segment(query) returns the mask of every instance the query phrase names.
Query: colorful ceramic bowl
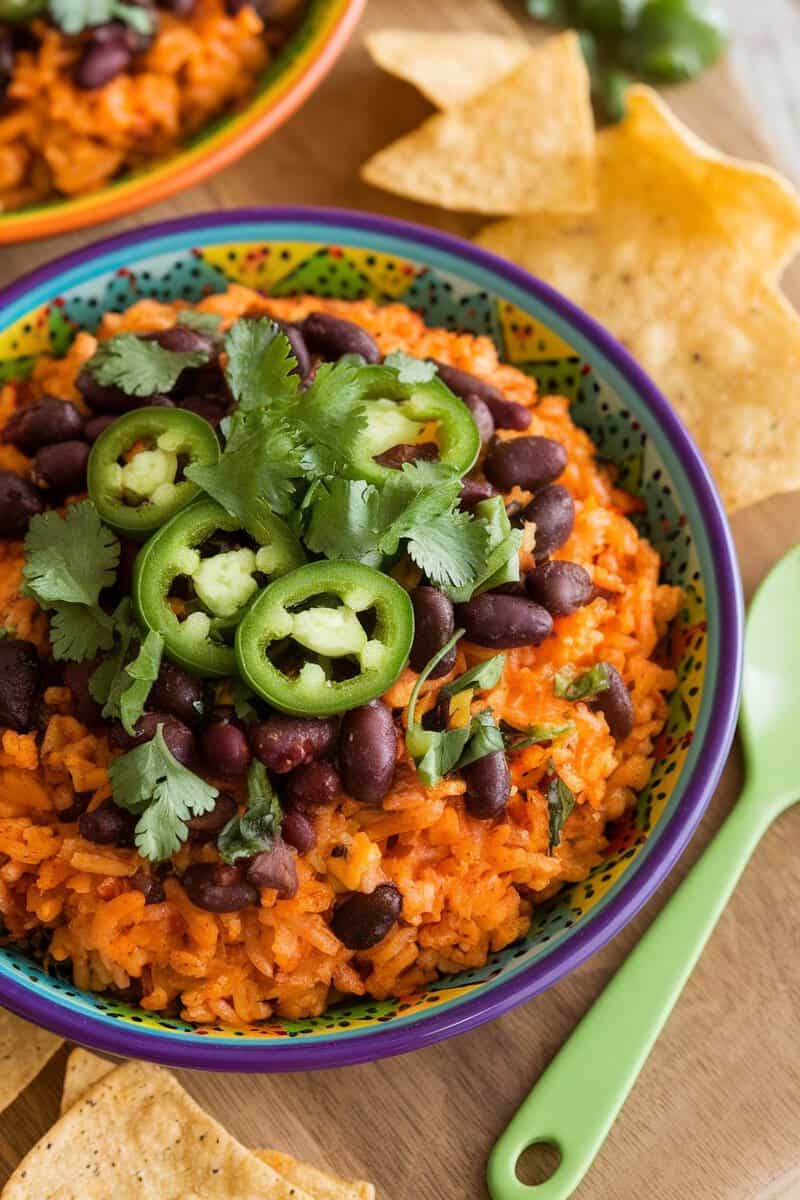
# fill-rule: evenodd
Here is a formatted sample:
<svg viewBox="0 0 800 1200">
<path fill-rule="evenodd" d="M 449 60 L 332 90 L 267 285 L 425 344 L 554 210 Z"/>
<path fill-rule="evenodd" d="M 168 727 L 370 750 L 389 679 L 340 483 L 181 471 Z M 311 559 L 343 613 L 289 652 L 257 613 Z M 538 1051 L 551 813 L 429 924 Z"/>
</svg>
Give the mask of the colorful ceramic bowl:
<svg viewBox="0 0 800 1200">
<path fill-rule="evenodd" d="M 715 787 L 733 736 L 740 683 L 742 608 L 737 566 L 720 501 L 701 458 L 671 407 L 618 343 L 553 290 L 510 264 L 459 240 L 409 224 L 350 213 L 296 209 L 252 210 L 177 220 L 107 240 L 41 269 L 0 294 L 0 375 L 24 375 L 37 353 L 64 350 L 78 326 L 93 329 L 104 309 L 125 307 L 142 296 L 197 299 L 234 281 L 278 295 L 309 291 L 318 295 L 402 302 L 420 310 L 429 323 L 489 336 L 506 359 L 537 378 L 544 390 L 569 395 L 574 418 L 590 432 L 602 456 L 617 463 L 623 485 L 643 498 L 642 526 L 663 556 L 665 579 L 684 588 L 687 601 L 663 651 L 679 675 L 668 724 L 658 743 L 656 770 L 635 811 L 614 830 L 606 861 L 586 878 L 537 909 L 527 938 L 492 957 L 485 967 L 447 978 L 399 1001 L 345 1001 L 315 1020 L 275 1020 L 260 1029 L 195 1029 L 175 1018 L 149 1014 L 108 997 L 79 992 L 70 982 L 47 975 L 13 948 L 0 952 L 0 1003 L 77 1041 L 107 1051 L 181 1066 L 242 1071 L 298 1070 L 358 1062 L 421 1047 L 493 1019 L 557 981 L 615 935 L 658 887 L 685 848 Z"/>
<path fill-rule="evenodd" d="M 190 138 L 179 151 L 126 174 L 110 184 L 88 194 L 70 199 L 58 198 L 0 215 L 0 244 L 16 243 L 39 237 L 48 237 L 115 219 L 187 189 L 230 164 L 278 129 L 305 101 L 325 77 L 348 42 L 366 6 L 367 0 L 310 0 L 302 22 L 267 67 L 250 102 L 230 115 L 217 117 Z"/>
</svg>

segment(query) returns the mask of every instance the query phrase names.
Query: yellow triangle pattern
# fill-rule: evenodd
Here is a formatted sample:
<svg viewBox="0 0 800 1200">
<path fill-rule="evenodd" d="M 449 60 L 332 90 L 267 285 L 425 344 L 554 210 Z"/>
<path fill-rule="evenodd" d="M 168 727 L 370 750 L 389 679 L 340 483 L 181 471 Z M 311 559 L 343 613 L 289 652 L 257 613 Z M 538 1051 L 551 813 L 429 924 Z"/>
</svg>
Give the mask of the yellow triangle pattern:
<svg viewBox="0 0 800 1200">
<path fill-rule="evenodd" d="M 264 290 L 268 290 L 324 246 L 322 243 L 316 244 L 305 242 L 273 242 L 268 245 L 246 244 L 223 244 L 204 248 L 202 252 L 203 262 L 218 270 L 231 280 L 244 286 Z"/>
<path fill-rule="evenodd" d="M 345 247 L 343 253 L 346 259 L 364 276 L 368 279 L 375 293 L 394 298 L 401 296 L 406 292 L 423 268 L 405 259 L 371 250 Z"/>
<path fill-rule="evenodd" d="M 508 301 L 500 300 L 498 304 L 498 316 L 504 340 L 505 356 L 510 362 L 531 362 L 572 357 L 576 357 L 576 351 L 554 332 L 533 318 L 530 314 Z"/>
<path fill-rule="evenodd" d="M 19 320 L 0 333 L 0 360 L 11 360 L 37 354 L 48 353 L 51 349 L 51 332 L 48 317 L 49 306 L 44 305 Z"/>
</svg>

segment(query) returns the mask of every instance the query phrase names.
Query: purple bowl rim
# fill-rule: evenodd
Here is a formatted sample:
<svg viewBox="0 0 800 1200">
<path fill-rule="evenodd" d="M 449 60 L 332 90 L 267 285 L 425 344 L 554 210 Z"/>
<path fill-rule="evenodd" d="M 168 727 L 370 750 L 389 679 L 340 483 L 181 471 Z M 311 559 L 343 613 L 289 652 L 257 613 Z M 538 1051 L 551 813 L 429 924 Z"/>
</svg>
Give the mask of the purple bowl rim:
<svg viewBox="0 0 800 1200">
<path fill-rule="evenodd" d="M 155 1039 L 144 1030 L 98 1026 L 90 1015 L 75 1014 L 14 980 L 0 978 L 0 1002 L 14 1012 L 73 1041 L 123 1057 L 147 1059 L 175 1067 L 233 1072 L 284 1072 L 331 1068 L 371 1061 L 425 1047 L 498 1018 L 557 982 L 613 938 L 657 890 L 687 846 L 719 780 L 735 731 L 741 680 L 744 624 L 741 584 L 730 530 L 715 484 L 691 437 L 669 402 L 625 348 L 601 325 L 548 284 L 506 260 L 459 237 L 399 219 L 343 209 L 299 206 L 264 206 L 189 215 L 104 238 L 39 267 L 0 291 L 0 311 L 32 289 L 98 256 L 154 239 L 215 226 L 287 223 L 336 226 L 373 235 L 394 237 L 458 257 L 489 271 L 542 301 L 596 347 L 646 402 L 685 473 L 698 503 L 715 567 L 718 594 L 720 659 L 714 706 L 701 751 L 679 805 L 648 858 L 645 870 L 638 871 L 600 913 L 544 959 L 490 992 L 462 1002 L 453 1013 L 433 1011 L 417 1023 L 394 1030 L 390 1026 L 314 1046 L 277 1039 L 254 1045 L 185 1043 L 165 1032 Z"/>
</svg>

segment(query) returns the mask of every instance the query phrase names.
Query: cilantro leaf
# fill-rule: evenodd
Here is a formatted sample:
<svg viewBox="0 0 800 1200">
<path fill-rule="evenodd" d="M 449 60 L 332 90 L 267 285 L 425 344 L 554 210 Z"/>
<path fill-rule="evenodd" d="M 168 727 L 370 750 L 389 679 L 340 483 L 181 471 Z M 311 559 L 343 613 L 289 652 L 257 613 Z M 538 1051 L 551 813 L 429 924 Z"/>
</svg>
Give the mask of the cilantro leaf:
<svg viewBox="0 0 800 1200">
<path fill-rule="evenodd" d="M 434 787 L 458 762 L 470 735 L 470 726 L 442 730 L 426 730 L 416 719 L 416 707 L 421 688 L 437 665 L 450 651 L 464 634 L 464 629 L 458 629 L 451 638 L 427 663 L 417 679 L 409 699 L 406 712 L 406 732 L 405 739 L 407 751 L 415 763 L 417 773 L 425 786 Z"/>
<path fill-rule="evenodd" d="M 258 718 L 258 713 L 253 703 L 255 698 L 250 690 L 241 678 L 237 677 L 231 683 L 231 697 L 236 717 L 240 720 L 247 721 Z"/>
<path fill-rule="evenodd" d="M 563 826 L 575 806 L 575 796 L 565 783 L 555 771 L 552 760 L 549 765 L 552 772 L 547 791 L 548 821 L 549 838 L 548 853 L 552 854 L 554 850 L 560 843 Z"/>
<path fill-rule="evenodd" d="M 112 763 L 109 769 L 115 803 L 140 817 L 135 828 L 136 846 L 142 856 L 154 862 L 162 861 L 175 853 L 186 839 L 188 832 L 186 823 L 191 817 L 210 812 L 218 795 L 218 790 L 190 771 L 176 760 L 164 741 L 163 726 L 159 725 L 155 735 L 151 740 L 123 755 Z"/>
<path fill-rule="evenodd" d="M 506 743 L 506 747 L 509 752 L 517 752 L 535 745 L 556 740 L 573 732 L 575 727 L 574 723 L 570 721 L 560 725 L 550 724 L 532 724 L 523 728 L 519 729 L 504 723 L 503 730 Z"/>
<path fill-rule="evenodd" d="M 298 428 L 303 446 L 301 465 L 306 476 L 311 478 L 342 474 L 348 465 L 349 458 L 367 421 L 366 409 L 362 399 L 363 391 L 362 368 L 354 363 L 340 361 L 335 363 L 325 363 L 318 367 L 312 384 L 294 403 L 289 414 L 293 424 Z"/>
<path fill-rule="evenodd" d="M 158 393 L 168 393 L 173 389 L 184 368 L 198 366 L 208 361 L 208 354 L 203 351 L 173 351 L 165 349 L 154 341 L 146 341 L 132 333 L 124 333 L 115 336 L 100 344 L 86 366 L 96 381 L 105 386 L 117 386 L 130 396 L 148 396 Z"/>
<path fill-rule="evenodd" d="M 475 575 L 462 586 L 449 592 L 450 598 L 457 602 L 463 602 L 475 595 L 504 583 L 517 581 L 519 577 L 519 549 L 522 538 L 522 530 L 512 529 L 502 496 L 497 496 L 479 503 L 473 511 L 474 522 L 483 529 L 485 540 L 485 549 L 483 558 Z"/>
<path fill-rule="evenodd" d="M 442 687 L 441 694 L 447 697 L 452 697 L 467 689 L 488 690 L 495 687 L 502 677 L 506 662 L 506 655 L 499 654 L 480 662 L 464 673 Z"/>
<path fill-rule="evenodd" d="M 504 739 L 491 710 L 487 708 L 476 714 L 472 718 L 468 729 L 469 739 L 463 752 L 456 765 L 460 769 L 498 751 L 503 751 L 505 747 Z"/>
<path fill-rule="evenodd" d="M 296 507 L 294 481 L 301 476 L 295 439 L 285 422 L 272 423 L 266 413 L 256 412 L 245 418 L 235 416 L 231 424 L 228 442 L 218 462 L 212 466 L 193 464 L 185 468 L 185 475 L 244 524 L 250 522 L 262 506 L 267 505 L 276 515 L 289 516 Z"/>
<path fill-rule="evenodd" d="M 54 602 L 48 605 L 52 613 L 50 620 L 50 638 L 53 657 L 57 660 L 81 661 L 95 657 L 99 651 L 110 649 L 113 643 L 113 620 L 98 607 L 89 607 L 79 604 Z"/>
<path fill-rule="evenodd" d="M 42 608 L 51 611 L 50 635 L 53 654 L 56 659 L 80 661 L 94 656 L 102 649 L 109 649 L 113 642 L 113 621 L 99 606 L 100 592 L 114 582 L 119 555 L 119 543 L 112 533 L 102 524 L 92 501 L 86 500 L 70 506 L 63 518 L 54 510 L 36 516 L 31 520 L 25 542 L 24 593 L 33 597 Z"/>
<path fill-rule="evenodd" d="M 240 318 L 227 332 L 224 345 L 228 358 L 226 376 L 241 413 L 248 413 L 295 397 L 299 392 L 300 380 L 294 372 L 297 362 L 287 338 L 276 323 L 268 318 Z"/>
<path fill-rule="evenodd" d="M 265 768 L 259 760 L 253 760 L 248 772 L 248 804 L 244 813 L 238 814 L 229 821 L 218 835 L 217 844 L 221 858 L 227 863 L 232 864 L 242 857 L 249 857 L 271 848 L 279 834 L 283 814 L 279 800 L 272 787 Z"/>
<path fill-rule="evenodd" d="M 586 672 L 575 677 L 571 667 L 564 667 L 554 675 L 554 692 L 557 697 L 573 701 L 590 699 L 611 687 L 607 666 L 604 662 L 599 662 Z"/>
<path fill-rule="evenodd" d="M 115 19 L 122 21 L 144 35 L 151 33 L 155 29 L 154 16 L 144 8 L 114 0 L 49 0 L 49 12 L 54 22 L 66 34 L 77 34 L 89 26 L 104 25 Z"/>
<path fill-rule="evenodd" d="M 437 368 L 432 362 L 416 358 L 400 351 L 389 354 L 384 361 L 384 365 L 393 369 L 397 372 L 399 383 L 409 384 L 430 382 L 437 374 Z"/>
<path fill-rule="evenodd" d="M 126 596 L 120 603 L 111 618 L 113 635 L 117 642 L 117 647 L 114 653 L 97 667 L 89 681 L 89 690 L 94 700 L 103 707 L 103 717 L 119 716 L 117 698 L 111 700 L 117 680 L 122 674 L 131 645 L 138 632 L 132 616 L 132 604 L 130 598 Z"/>
<path fill-rule="evenodd" d="M 345 559 L 358 561 L 377 568 L 382 563 L 380 524 L 380 495 L 376 488 L 362 480 L 350 480 L 337 477 L 318 485 L 311 508 L 311 517 L 305 536 L 305 542 L 310 549 L 331 559 Z"/>
<path fill-rule="evenodd" d="M 119 715 L 126 732 L 132 735 L 136 723 L 143 713 L 152 686 L 158 676 L 164 645 L 164 637 L 152 629 L 141 644 L 136 658 L 127 665 L 124 672 L 127 684 L 121 692 L 119 698 Z"/>
<path fill-rule="evenodd" d="M 194 310 L 190 308 L 180 311 L 177 319 L 179 324 L 194 330 L 211 335 L 217 334 L 221 323 L 221 316 L 217 313 Z"/>
<path fill-rule="evenodd" d="M 406 530 L 408 552 L 411 558 L 431 580 L 445 591 L 463 586 L 475 577 L 485 556 L 486 541 L 484 532 L 467 512 L 445 512 L 423 524 Z"/>
<path fill-rule="evenodd" d="M 100 592 L 113 584 L 119 556 L 119 543 L 109 529 L 103 525 L 92 502 L 86 499 L 69 507 L 64 518 L 54 510 L 32 517 L 24 544 L 25 562 L 23 570 L 27 590 L 45 608 L 55 601 L 91 606 L 97 604 Z"/>
</svg>

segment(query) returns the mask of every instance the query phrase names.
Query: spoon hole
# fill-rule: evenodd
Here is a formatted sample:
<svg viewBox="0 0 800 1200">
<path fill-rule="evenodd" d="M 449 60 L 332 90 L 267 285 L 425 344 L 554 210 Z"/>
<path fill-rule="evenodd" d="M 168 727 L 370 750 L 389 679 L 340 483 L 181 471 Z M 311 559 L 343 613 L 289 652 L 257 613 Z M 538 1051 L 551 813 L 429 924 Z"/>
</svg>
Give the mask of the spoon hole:
<svg viewBox="0 0 800 1200">
<path fill-rule="evenodd" d="M 531 1144 L 520 1154 L 516 1166 L 516 1175 L 520 1182 L 527 1186 L 536 1186 L 544 1183 L 554 1175 L 561 1162 L 561 1153 L 556 1143 L 545 1141 L 539 1141 Z"/>
</svg>

